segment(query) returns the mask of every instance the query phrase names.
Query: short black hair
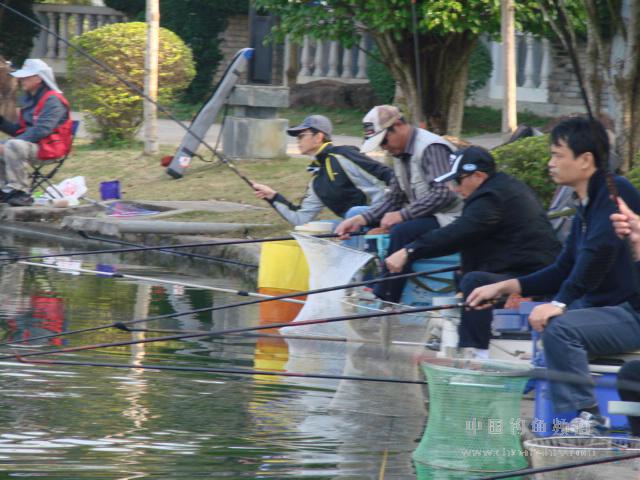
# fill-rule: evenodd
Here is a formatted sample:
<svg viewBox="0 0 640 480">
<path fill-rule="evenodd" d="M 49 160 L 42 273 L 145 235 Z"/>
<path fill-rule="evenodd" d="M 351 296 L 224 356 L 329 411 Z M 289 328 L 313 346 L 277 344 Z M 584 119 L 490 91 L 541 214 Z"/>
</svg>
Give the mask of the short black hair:
<svg viewBox="0 0 640 480">
<path fill-rule="evenodd" d="M 556 125 L 551 132 L 551 144 L 558 146 L 560 141 L 563 140 L 576 157 L 587 152 L 593 153 L 596 168 L 606 170 L 608 165 L 610 147 L 609 138 L 603 125 L 599 120 L 576 116 L 565 120 Z"/>
</svg>

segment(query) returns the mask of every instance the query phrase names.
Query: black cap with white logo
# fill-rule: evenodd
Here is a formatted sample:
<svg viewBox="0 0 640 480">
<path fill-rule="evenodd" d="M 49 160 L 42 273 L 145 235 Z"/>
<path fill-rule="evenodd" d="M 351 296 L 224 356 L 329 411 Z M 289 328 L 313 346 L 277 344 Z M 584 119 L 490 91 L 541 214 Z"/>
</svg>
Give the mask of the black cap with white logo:
<svg viewBox="0 0 640 480">
<path fill-rule="evenodd" d="M 489 173 L 495 172 L 496 168 L 495 160 L 489 151 L 481 147 L 476 146 L 472 146 L 458 151 L 451 155 L 451 171 L 435 179 L 434 182 L 446 182 L 454 180 L 466 174 L 470 174 L 476 171 L 481 171 Z"/>
</svg>

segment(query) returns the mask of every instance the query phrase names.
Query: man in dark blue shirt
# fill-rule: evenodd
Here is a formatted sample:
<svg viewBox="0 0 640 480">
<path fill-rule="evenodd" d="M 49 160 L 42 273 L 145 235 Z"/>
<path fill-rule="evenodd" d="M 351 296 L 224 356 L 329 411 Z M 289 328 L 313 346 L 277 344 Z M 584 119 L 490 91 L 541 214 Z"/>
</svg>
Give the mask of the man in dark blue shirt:
<svg viewBox="0 0 640 480">
<path fill-rule="evenodd" d="M 528 319 L 533 329 L 542 333 L 546 363 L 549 369 L 587 377 L 589 373 L 588 354 L 605 355 L 633 350 L 640 348 L 639 284 L 631 253 L 615 232 L 609 218 L 617 209 L 608 192 L 606 174 L 609 146 L 607 134 L 599 122 L 577 117 L 559 123 L 551 132 L 551 158 L 549 162 L 550 175 L 555 183 L 572 187 L 576 194 L 576 212 L 570 234 L 560 255 L 552 265 L 528 275 L 477 288 L 466 299 L 471 308 L 481 308 L 490 300 L 514 293 L 526 295 L 553 295 L 553 301 L 537 306 Z M 601 417 L 592 386 L 552 382 L 550 390 L 555 412 L 581 411 L 580 418 L 588 420 L 595 426 L 603 426 L 605 422 Z M 620 195 L 634 211 L 640 211 L 640 193 L 625 178 L 615 176 L 613 180 Z"/>
</svg>

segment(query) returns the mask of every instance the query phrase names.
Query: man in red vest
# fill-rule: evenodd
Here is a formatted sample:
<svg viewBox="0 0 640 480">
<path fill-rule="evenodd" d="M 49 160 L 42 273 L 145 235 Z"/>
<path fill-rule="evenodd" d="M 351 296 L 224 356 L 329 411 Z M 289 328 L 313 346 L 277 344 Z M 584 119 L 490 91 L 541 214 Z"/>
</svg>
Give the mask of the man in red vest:
<svg viewBox="0 0 640 480">
<path fill-rule="evenodd" d="M 0 116 L 0 131 L 15 137 L 4 142 L 0 142 L 0 202 L 6 203 L 12 206 L 30 206 L 34 201 L 28 192 L 30 184 L 27 164 L 35 164 L 41 161 L 52 160 L 64 157 L 70 151 L 72 140 L 72 123 L 69 104 L 58 87 L 52 69 L 41 59 L 27 59 L 21 69 L 10 74 L 19 79 L 24 95 L 20 101 L 21 106 L 18 123 L 11 122 Z"/>
</svg>

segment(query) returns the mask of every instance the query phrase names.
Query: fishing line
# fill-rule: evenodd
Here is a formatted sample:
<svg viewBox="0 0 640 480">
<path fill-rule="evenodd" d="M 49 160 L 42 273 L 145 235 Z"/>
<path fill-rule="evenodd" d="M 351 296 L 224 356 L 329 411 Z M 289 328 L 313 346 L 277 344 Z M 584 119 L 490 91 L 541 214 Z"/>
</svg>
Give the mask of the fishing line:
<svg viewBox="0 0 640 480">
<path fill-rule="evenodd" d="M 55 254 L 33 255 L 25 256 L 1 257 L 0 261 L 5 261 L 12 262 L 16 261 L 60 257 L 91 255 L 107 253 L 122 253 L 157 250 L 171 248 L 171 249 L 192 248 L 211 246 L 221 246 L 247 244 L 294 240 L 293 236 L 281 236 L 281 237 L 219 241 L 156 246 L 149 246 L 95 250 L 70 252 Z M 338 238 L 339 235 L 332 233 L 313 235 L 311 236 L 315 238 Z M 352 236 L 366 235 L 366 232 L 357 232 L 349 234 Z"/>
<path fill-rule="evenodd" d="M 275 296 L 242 290 L 231 289 L 184 282 L 174 281 L 165 279 L 112 272 L 80 268 L 76 268 L 64 265 L 50 264 L 22 261 L 16 263 L 23 265 L 54 269 L 66 272 L 88 273 L 106 277 L 130 279 L 155 284 L 162 284 L 178 286 L 234 294 L 242 296 L 256 297 L 266 299 L 270 299 Z M 282 299 L 282 301 L 299 304 L 304 304 L 305 302 L 301 300 L 291 299 Z"/>
<path fill-rule="evenodd" d="M 312 378 L 342 380 L 378 382 L 408 384 L 427 385 L 427 382 L 422 380 L 409 380 L 389 378 L 348 376 L 340 375 L 321 374 L 305 373 L 300 373 L 277 371 L 250 370 L 227 368 L 190 367 L 150 365 L 138 364 L 123 364 L 113 363 L 91 362 L 32 360 L 24 359 L 24 355 L 16 355 L 16 359 L 22 363 L 29 364 L 52 365 L 84 366 L 135 369 L 180 371 L 187 372 L 200 372 L 227 375 L 257 375 L 278 376 L 302 378 Z"/>
<path fill-rule="evenodd" d="M 295 327 L 307 325 L 324 324 L 354 320 L 385 317 L 402 314 L 408 312 L 414 313 L 448 309 L 455 308 L 459 308 L 462 304 L 452 304 L 448 305 L 412 308 L 400 311 L 382 312 L 378 312 L 366 314 L 347 315 L 322 319 L 307 320 L 296 322 L 286 322 L 255 326 L 251 327 L 241 327 L 209 332 L 205 334 L 199 333 L 173 335 L 134 340 L 87 345 L 54 350 L 26 353 L 21 355 L 24 357 L 31 356 L 39 356 L 53 354 L 59 354 L 113 347 L 152 343 L 161 342 L 168 342 L 176 340 L 182 340 L 199 337 L 216 337 L 236 333 L 250 332 L 277 328 L 290 327 Z M 114 327 L 126 330 L 129 328 L 122 322 L 115 322 Z M 15 355 L 0 356 L 0 360 L 15 358 Z"/>
<path fill-rule="evenodd" d="M 160 252 L 163 253 L 194 258 L 216 262 L 225 263 L 242 266 L 245 267 L 258 268 L 256 264 L 251 264 L 235 260 L 212 256 L 194 253 L 173 251 L 169 245 L 166 249 L 159 249 Z M 148 246 L 119 240 L 93 236 L 82 230 L 76 232 L 81 236 L 86 239 L 108 243 L 131 246 L 140 248 Z"/>
</svg>

